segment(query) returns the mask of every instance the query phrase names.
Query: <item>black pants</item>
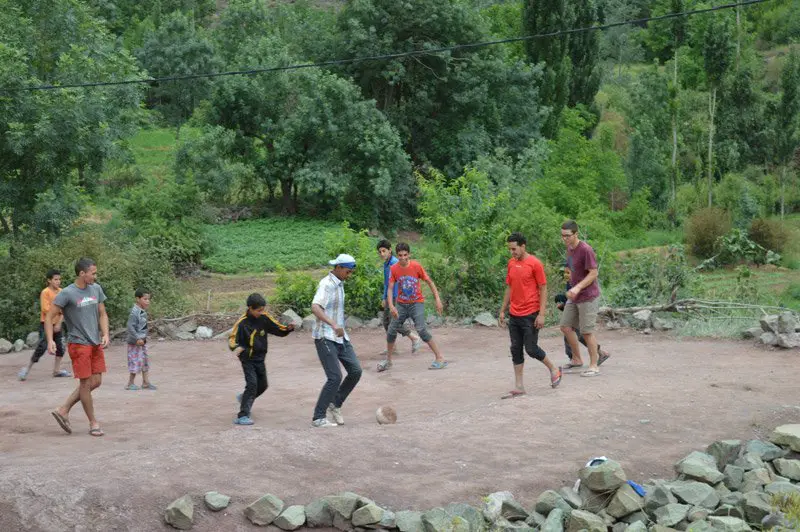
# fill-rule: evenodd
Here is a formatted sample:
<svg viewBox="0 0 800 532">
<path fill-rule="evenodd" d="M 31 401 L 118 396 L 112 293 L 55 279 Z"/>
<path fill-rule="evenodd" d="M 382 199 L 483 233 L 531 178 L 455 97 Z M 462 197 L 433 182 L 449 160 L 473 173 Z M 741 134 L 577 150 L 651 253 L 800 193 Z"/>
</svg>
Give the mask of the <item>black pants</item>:
<svg viewBox="0 0 800 532">
<path fill-rule="evenodd" d="M 564 339 L 565 353 L 568 359 L 572 360 L 572 350 L 567 339 L 565 335 Z M 577 335 L 578 339 L 580 343 L 588 348 L 588 346 L 585 339 L 578 329 L 573 328 Z M 598 354 L 600 350 L 600 344 L 598 344 Z"/>
<path fill-rule="evenodd" d="M 249 417 L 254 400 L 265 392 L 268 386 L 267 374 L 265 364 L 265 354 L 260 355 L 255 354 L 250 358 L 245 352 L 239 356 L 245 379 L 245 388 L 241 400 L 240 410 L 237 417 Z"/>
<path fill-rule="evenodd" d="M 538 334 L 539 330 L 534 325 L 535 320 L 539 313 L 537 312 L 526 316 L 518 316 L 510 315 L 508 325 L 511 342 L 511 350 L 513 365 L 524 364 L 523 346 L 528 355 L 540 361 L 544 360 L 546 356 L 546 352 L 538 346 Z"/>
<path fill-rule="evenodd" d="M 43 323 L 40 323 L 39 333 L 40 335 L 40 339 L 31 357 L 31 362 L 37 363 L 47 350 L 48 348 L 48 344 L 44 329 Z M 62 337 L 63 329 L 53 333 L 53 338 L 56 345 L 56 357 L 64 357 L 64 347 Z"/>
</svg>

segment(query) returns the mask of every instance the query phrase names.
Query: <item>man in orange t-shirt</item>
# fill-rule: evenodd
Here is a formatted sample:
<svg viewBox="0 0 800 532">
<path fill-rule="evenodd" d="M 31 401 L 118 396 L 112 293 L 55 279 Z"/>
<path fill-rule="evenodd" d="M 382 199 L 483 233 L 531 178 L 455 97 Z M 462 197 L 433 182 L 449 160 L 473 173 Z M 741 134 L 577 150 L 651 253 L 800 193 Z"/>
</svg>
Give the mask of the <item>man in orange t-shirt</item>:
<svg viewBox="0 0 800 532">
<path fill-rule="evenodd" d="M 33 365 L 38 362 L 47 350 L 47 341 L 44 330 L 44 324 L 47 314 L 50 309 L 55 298 L 61 290 L 61 275 L 58 270 L 52 269 L 46 273 L 47 286 L 41 291 L 40 298 L 40 325 L 39 332 L 40 340 L 36 347 L 28 365 L 20 370 L 18 376 L 21 381 L 25 381 Z M 67 377 L 71 376 L 69 371 L 61 369 L 64 353 L 61 328 L 63 316 L 59 315 L 53 320 L 54 334 L 56 345 L 55 359 L 54 363 L 53 377 Z"/>
<path fill-rule="evenodd" d="M 515 376 L 515 388 L 502 397 L 505 398 L 517 397 L 525 394 L 523 382 L 524 359 L 523 348 L 528 355 L 542 362 L 550 371 L 551 386 L 555 389 L 561 382 L 561 370 L 552 363 L 538 344 L 538 330 L 543 327 L 547 301 L 546 278 L 542 264 L 536 257 L 526 252 L 526 238 L 520 233 L 512 233 L 507 240 L 508 248 L 512 256 L 508 263 L 505 292 L 499 316 L 500 325 L 504 326 L 506 310 L 510 307 L 508 326 L 511 342 L 511 352 Z"/>
</svg>

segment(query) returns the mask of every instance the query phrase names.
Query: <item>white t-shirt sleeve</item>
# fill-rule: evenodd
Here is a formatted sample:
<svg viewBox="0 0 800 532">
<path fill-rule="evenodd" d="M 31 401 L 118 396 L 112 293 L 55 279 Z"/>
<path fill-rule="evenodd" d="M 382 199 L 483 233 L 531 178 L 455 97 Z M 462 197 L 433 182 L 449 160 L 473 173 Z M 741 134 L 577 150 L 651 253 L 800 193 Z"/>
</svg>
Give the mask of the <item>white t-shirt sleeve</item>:
<svg viewBox="0 0 800 532">
<path fill-rule="evenodd" d="M 328 303 L 329 296 L 327 288 L 327 277 L 326 279 L 321 280 L 319 284 L 316 292 L 314 297 L 312 301 L 312 305 L 316 304 L 320 306 L 324 309 Z"/>
</svg>

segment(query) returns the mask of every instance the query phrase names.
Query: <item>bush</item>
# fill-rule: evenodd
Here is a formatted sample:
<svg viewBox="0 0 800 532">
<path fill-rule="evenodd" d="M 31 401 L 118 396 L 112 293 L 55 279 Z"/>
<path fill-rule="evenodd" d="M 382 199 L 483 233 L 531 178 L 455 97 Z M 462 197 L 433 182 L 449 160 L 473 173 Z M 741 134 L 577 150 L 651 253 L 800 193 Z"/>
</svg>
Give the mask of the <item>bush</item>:
<svg viewBox="0 0 800 532">
<path fill-rule="evenodd" d="M 718 239 L 729 232 L 731 228 L 731 218 L 728 212 L 714 207 L 709 207 L 697 211 L 688 218 L 685 227 L 685 233 L 686 243 L 691 254 L 696 257 L 705 259 L 711 257 L 715 254 L 715 247 Z"/>
<path fill-rule="evenodd" d="M 689 266 L 682 246 L 670 246 L 666 254 L 658 253 L 637 253 L 625 259 L 614 269 L 618 271 L 616 285 L 608 294 L 608 299 L 613 306 L 627 307 L 667 303 L 671 298 L 679 296 L 679 290 L 683 288 L 691 288 L 694 278 L 693 269 Z"/>
<path fill-rule="evenodd" d="M 132 242 L 119 233 L 107 232 L 96 226 L 87 225 L 78 228 L 71 234 L 53 242 L 39 242 L 14 246 L 8 257 L 0 258 L 0 271 L 4 272 L 4 279 L 8 284 L 0 296 L 0 337 L 19 338 L 38 328 L 39 318 L 37 307 L 39 293 L 44 286 L 44 275 L 49 268 L 56 268 L 62 271 L 65 287 L 73 281 L 75 260 L 84 256 L 93 258 L 98 264 L 98 281 L 107 296 L 106 306 L 112 329 L 124 327 L 133 302 L 135 289 L 142 287 L 152 292 L 153 302 L 149 313 L 154 317 L 179 315 L 186 310 L 186 304 L 169 262 L 161 253 L 142 240 Z"/>
<path fill-rule="evenodd" d="M 780 221 L 761 218 L 755 218 L 751 224 L 748 233 L 750 239 L 764 248 L 770 250 L 780 253 L 784 251 L 785 244 L 789 238 L 789 233 L 786 227 Z"/>
<path fill-rule="evenodd" d="M 276 290 L 275 294 L 271 299 L 271 303 L 283 307 L 283 309 L 290 308 L 301 316 L 305 316 L 310 314 L 312 301 L 316 291 L 319 279 L 314 279 L 309 273 L 288 272 L 284 267 L 278 267 L 276 270 L 278 274 L 276 280 Z"/>
<path fill-rule="evenodd" d="M 364 318 L 373 318 L 381 311 L 381 304 L 383 289 L 383 268 L 378 265 L 379 259 L 375 246 L 377 242 L 369 237 L 365 230 L 357 231 L 351 229 L 348 223 L 344 222 L 340 228 L 326 233 L 326 248 L 331 259 L 343 253 L 351 255 L 356 259 L 357 267 L 346 283 L 345 309 L 347 314 Z"/>
<path fill-rule="evenodd" d="M 733 229 L 730 233 L 720 238 L 716 246 L 717 250 L 717 254 L 703 262 L 699 267 L 703 269 L 712 269 L 718 266 L 745 263 L 750 263 L 758 265 L 771 264 L 777 264 L 780 260 L 780 255 L 759 245 L 748 238 L 744 231 L 740 229 Z"/>
</svg>

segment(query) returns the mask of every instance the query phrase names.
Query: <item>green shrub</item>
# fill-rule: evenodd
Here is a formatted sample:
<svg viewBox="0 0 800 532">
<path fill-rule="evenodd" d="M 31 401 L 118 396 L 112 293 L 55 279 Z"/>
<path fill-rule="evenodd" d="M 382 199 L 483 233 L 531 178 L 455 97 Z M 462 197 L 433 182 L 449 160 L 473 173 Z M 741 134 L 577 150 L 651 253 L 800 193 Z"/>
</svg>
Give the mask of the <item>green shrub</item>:
<svg viewBox="0 0 800 532">
<path fill-rule="evenodd" d="M 756 243 L 768 250 L 782 253 L 789 237 L 789 233 L 786 227 L 780 221 L 761 218 L 755 218 L 751 224 L 748 233 L 749 238 Z"/>
<path fill-rule="evenodd" d="M 709 207 L 697 211 L 688 218 L 685 227 L 685 233 L 686 243 L 691 254 L 696 257 L 705 259 L 715 255 L 717 240 L 729 232 L 731 227 L 731 217 L 726 211 L 713 207 Z"/>
<path fill-rule="evenodd" d="M 383 289 L 383 266 L 378 264 L 380 260 L 375 247 L 377 242 L 368 236 L 365 230 L 357 231 L 351 229 L 348 223 L 344 222 L 340 228 L 326 232 L 326 248 L 331 259 L 343 253 L 351 255 L 356 259 L 357 267 L 346 283 L 345 309 L 348 314 L 362 318 L 373 318 L 381 311 L 381 304 Z"/>
<path fill-rule="evenodd" d="M 311 311 L 311 304 L 316 291 L 319 280 L 314 278 L 309 273 L 295 272 L 290 272 L 282 267 L 277 267 L 276 290 L 275 294 L 271 299 L 271 303 L 286 308 L 290 308 L 301 316 L 307 316 Z"/>
<path fill-rule="evenodd" d="M 615 286 L 607 292 L 607 297 L 612 306 L 625 307 L 667 303 L 673 297 L 679 297 L 681 289 L 688 288 L 691 292 L 694 279 L 693 269 L 688 265 L 683 246 L 670 246 L 666 253 L 636 253 L 624 259 L 613 269 L 617 271 Z"/>
<path fill-rule="evenodd" d="M 41 241 L 13 247 L 8 257 L 0 258 L 0 267 L 7 285 L 0 295 L 0 337 L 21 337 L 38 328 L 38 294 L 44 286 L 44 273 L 51 268 L 61 269 L 64 280 L 62 286 L 67 286 L 74 278 L 74 263 L 81 257 L 92 257 L 98 264 L 98 281 L 107 296 L 106 306 L 112 330 L 124 326 L 134 299 L 134 290 L 141 287 L 151 291 L 153 298 L 150 314 L 155 317 L 180 315 L 187 307 L 169 262 L 161 252 L 142 240 L 130 241 L 122 234 L 104 231 L 101 227 L 88 224 L 75 229 L 73 233 L 52 242 Z"/>
<path fill-rule="evenodd" d="M 716 246 L 717 254 L 703 262 L 699 267 L 703 269 L 712 269 L 718 266 L 745 263 L 760 265 L 769 264 L 777 264 L 781 259 L 780 255 L 759 245 L 748 238 L 745 232 L 740 229 L 733 229 L 730 233 L 718 239 Z"/>
</svg>

